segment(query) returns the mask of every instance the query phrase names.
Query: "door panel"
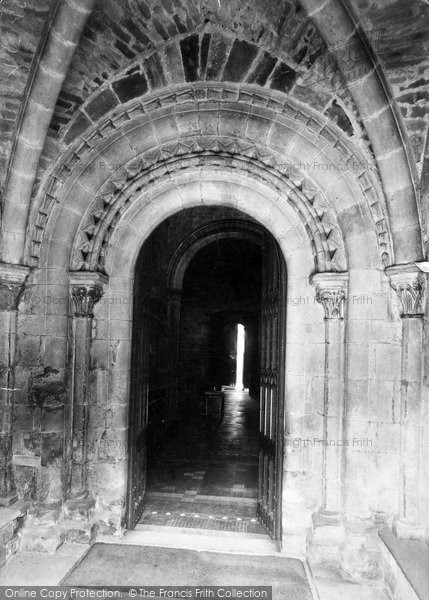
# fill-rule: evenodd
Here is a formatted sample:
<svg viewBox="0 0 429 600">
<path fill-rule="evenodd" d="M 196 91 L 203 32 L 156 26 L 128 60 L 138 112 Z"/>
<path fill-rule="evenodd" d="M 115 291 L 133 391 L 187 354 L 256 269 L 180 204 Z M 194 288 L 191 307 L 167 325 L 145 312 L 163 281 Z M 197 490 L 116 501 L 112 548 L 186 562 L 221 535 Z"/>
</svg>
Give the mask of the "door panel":
<svg viewBox="0 0 429 600">
<path fill-rule="evenodd" d="M 259 483 L 258 488 L 258 516 L 262 524 L 273 539 L 281 541 L 281 505 L 283 454 L 284 360 L 285 291 L 286 285 L 284 263 L 277 245 L 270 235 L 266 235 L 263 253 L 263 269 L 261 327 L 260 338 L 261 342 L 260 415 Z"/>
<path fill-rule="evenodd" d="M 146 309 L 138 319 L 134 318 L 133 331 L 133 347 L 132 370 L 133 375 L 130 393 L 128 454 L 129 458 L 128 469 L 128 484 L 126 522 L 126 527 L 131 530 L 136 526 L 144 510 L 144 500 L 146 489 L 147 467 L 148 408 L 149 400 L 149 355 L 148 338 L 149 316 Z"/>
</svg>

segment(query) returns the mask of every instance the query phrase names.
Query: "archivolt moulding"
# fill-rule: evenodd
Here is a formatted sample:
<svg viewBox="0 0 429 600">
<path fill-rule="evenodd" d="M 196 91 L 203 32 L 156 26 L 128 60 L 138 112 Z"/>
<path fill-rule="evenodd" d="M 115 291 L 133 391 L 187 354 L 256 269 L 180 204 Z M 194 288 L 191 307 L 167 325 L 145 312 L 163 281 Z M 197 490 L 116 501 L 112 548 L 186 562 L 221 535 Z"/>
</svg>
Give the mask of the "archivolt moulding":
<svg viewBox="0 0 429 600">
<path fill-rule="evenodd" d="M 349 144 L 327 120 L 281 94 L 267 95 L 251 86 L 226 85 L 205 83 L 182 86 L 133 102 L 94 127 L 65 154 L 61 162 L 53 171 L 38 195 L 30 222 L 27 250 L 30 263 L 35 266 L 38 262 L 45 231 L 54 206 L 61 203 L 62 188 L 78 178 L 83 168 L 88 168 L 97 156 L 97 147 L 105 145 L 114 136 L 122 133 L 124 129 L 138 119 L 156 120 L 158 112 L 165 114 L 166 108 L 174 116 L 175 111 L 202 110 L 209 104 L 215 102 L 219 109 L 251 118 L 255 111 L 263 112 L 267 121 L 274 122 L 278 116 L 285 120 L 299 132 L 304 131 L 322 144 L 327 151 L 347 166 L 347 177 L 357 183 L 366 202 L 373 222 L 381 260 L 385 266 L 391 264 L 393 259 L 392 243 L 387 212 L 376 169 L 364 168 L 368 163 L 358 149 Z M 144 162 L 141 167 L 138 159 L 118 168 L 102 191 L 96 191 L 97 201 L 105 202 L 105 208 L 112 202 L 103 200 L 113 195 L 107 189 L 109 185 L 118 191 L 140 171 L 172 158 L 173 154 L 212 154 L 233 156 L 237 159 L 242 154 L 248 159 L 255 153 L 257 160 L 267 168 L 272 168 L 284 179 L 288 178 L 294 183 L 298 193 L 303 192 L 309 201 L 316 195 L 315 184 L 302 172 L 294 173 L 283 154 L 278 156 L 265 146 L 258 147 L 253 139 L 231 138 L 218 144 L 214 138 L 204 145 L 201 135 L 196 150 L 192 148 L 193 140 L 185 136 L 162 148 L 155 148 L 144 157 Z M 104 211 L 99 203 L 94 214 L 99 221 Z M 88 222 L 91 236 L 93 224 Z M 355 165 L 362 166 L 355 170 Z"/>
<path fill-rule="evenodd" d="M 106 253 L 115 225 L 136 198 L 156 181 L 173 177 L 175 172 L 191 167 L 213 168 L 225 164 L 228 169 L 242 170 L 255 179 L 267 183 L 283 201 L 292 204 L 304 225 L 311 241 L 316 271 L 342 271 L 345 267 L 345 253 L 342 235 L 334 214 L 325 197 L 317 190 L 307 184 L 298 186 L 284 174 L 288 166 L 278 157 L 257 145 L 226 138 L 199 138 L 162 146 L 155 151 L 134 159 L 113 176 L 101 189 L 82 221 L 74 241 L 70 269 L 75 270 L 95 270 L 104 271 Z"/>
</svg>

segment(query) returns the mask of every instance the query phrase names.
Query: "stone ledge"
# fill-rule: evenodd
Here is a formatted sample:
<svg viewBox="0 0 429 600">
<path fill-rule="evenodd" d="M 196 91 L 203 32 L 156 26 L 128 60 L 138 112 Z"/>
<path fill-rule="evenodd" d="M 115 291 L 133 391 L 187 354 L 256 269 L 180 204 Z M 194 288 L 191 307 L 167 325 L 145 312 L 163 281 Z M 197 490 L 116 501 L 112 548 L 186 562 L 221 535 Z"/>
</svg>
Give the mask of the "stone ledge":
<svg viewBox="0 0 429 600">
<path fill-rule="evenodd" d="M 14 454 L 12 458 L 12 464 L 19 467 L 23 466 L 26 467 L 39 468 L 41 465 L 41 457 L 33 455 L 27 455 L 21 454 L 23 455 Z"/>
<path fill-rule="evenodd" d="M 25 281 L 27 277 L 30 272 L 30 267 L 24 265 L 4 263 L 0 262 L 0 281 L 7 284 L 16 285 L 22 285 Z"/>
<path fill-rule="evenodd" d="M 25 551 L 54 554 L 58 548 L 62 545 L 63 541 L 59 527 L 55 525 L 38 525 L 30 522 L 25 528 L 23 532 L 23 536 L 21 545 L 21 549 Z"/>
<path fill-rule="evenodd" d="M 5 507 L 5 508 L 9 507 L 17 502 L 18 498 L 17 494 L 15 492 L 11 492 L 9 495 L 0 497 L 0 506 L 1 508 Z"/>
<path fill-rule="evenodd" d="M 385 562 L 385 576 L 388 580 L 386 582 L 394 599 L 407 600 L 429 600 L 429 548 L 425 543 L 407 540 L 400 540 L 392 533 L 390 529 L 385 528 L 379 532 L 380 537 L 388 552 Z M 398 587 L 408 590 L 399 595 L 395 592 Z M 401 582 L 400 579 L 407 580 Z"/>
<path fill-rule="evenodd" d="M 23 526 L 25 517 L 28 511 L 29 505 L 30 504 L 22 502 L 14 505 L 14 508 L 4 508 L 0 509 L 0 567 L 4 565 L 8 559 L 19 551 Z"/>
<path fill-rule="evenodd" d="M 21 516 L 21 513 L 13 508 L 2 508 L 0 511 L 0 529 L 6 526 L 7 524 Z"/>
<path fill-rule="evenodd" d="M 92 545 L 96 539 L 99 527 L 97 523 L 79 521 L 79 520 L 68 519 L 63 521 L 61 524 L 61 537 L 64 543 L 68 543 Z"/>
<path fill-rule="evenodd" d="M 26 515 L 28 511 L 29 505 L 28 503 L 20 503 L 14 505 L 13 508 L 4 508 L 0 509 L 0 529 L 7 525 L 8 523 Z"/>
</svg>

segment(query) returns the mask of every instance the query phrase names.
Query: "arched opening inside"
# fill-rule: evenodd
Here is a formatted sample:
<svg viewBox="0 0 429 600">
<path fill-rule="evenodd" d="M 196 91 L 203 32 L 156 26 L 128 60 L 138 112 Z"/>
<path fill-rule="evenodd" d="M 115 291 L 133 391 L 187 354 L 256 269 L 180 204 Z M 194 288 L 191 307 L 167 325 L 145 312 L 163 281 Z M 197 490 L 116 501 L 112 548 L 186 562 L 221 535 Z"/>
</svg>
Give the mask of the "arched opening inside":
<svg viewBox="0 0 429 600">
<path fill-rule="evenodd" d="M 133 308 L 133 292 L 139 253 L 154 229 L 181 211 L 185 214 L 188 209 L 232 209 L 234 216 L 221 221 L 222 232 L 218 234 L 219 224 L 214 215 L 180 244 L 168 265 L 166 278 L 172 316 L 177 308 L 187 266 L 198 249 L 215 236 L 255 240 L 259 232 L 269 231 L 267 250 L 272 245 L 281 249 L 280 266 L 287 264 L 287 298 L 281 306 L 287 307 L 287 350 L 277 373 L 261 361 L 255 372 L 259 383 L 261 365 L 264 379 L 266 403 L 272 407 L 269 390 L 279 382 L 278 397 L 287 405 L 278 409 L 280 427 L 285 423 L 287 437 L 308 437 L 320 423 L 319 415 L 311 421 L 305 415 L 312 411 L 318 415 L 323 395 L 323 331 L 319 328 L 322 307 L 316 302 L 300 302 L 298 308 L 291 300 L 311 297 L 314 292 L 310 276 L 316 269 L 323 270 L 329 257 L 322 238 L 305 226 L 295 208 L 295 201 L 305 201 L 299 193 L 281 196 L 271 184 L 272 175 L 265 171 L 269 181 L 262 180 L 249 162 L 249 171 L 230 169 L 222 158 L 222 164 L 197 166 L 170 176 L 127 188 L 124 209 L 108 231 L 108 220 L 103 221 L 101 235 L 94 239 L 90 256 L 85 259 L 88 266 L 98 263 L 106 275 L 97 275 L 95 284 L 91 272 L 75 272 L 71 282 L 66 266 L 70 258 L 62 239 L 59 252 L 57 241 L 61 233 L 53 232 L 50 248 L 50 266 L 67 290 L 71 284 L 80 292 L 82 279 L 89 280 L 89 295 L 95 285 L 104 287 L 103 298 L 94 306 L 94 329 L 91 387 L 92 398 L 108 398 L 103 421 L 90 420 L 87 438 L 103 439 L 103 451 L 92 457 L 88 487 L 117 527 L 134 527 L 139 509 L 144 506 L 147 451 L 147 431 L 144 426 L 148 405 L 145 401 L 146 388 L 131 381 Z M 271 470 L 284 481 L 282 488 L 266 494 L 282 508 L 281 541 L 291 551 L 302 552 L 313 508 L 319 504 L 321 473 L 317 458 L 318 448 L 310 476 L 315 483 L 308 497 L 307 472 L 302 470 L 299 451 L 291 453 L 287 438 L 279 455 L 269 439 L 271 420 L 263 418 L 265 432 L 260 437 L 263 442 L 264 466 L 269 466 L 270 454 L 285 460 L 285 465 Z M 304 360 L 311 360 L 310 385 L 302 367 Z M 87 467 L 73 457 L 70 463 L 77 473 Z M 268 322 L 275 322 L 276 314 L 268 309 L 261 312 Z M 284 276 L 285 269 L 281 266 L 277 280 Z M 106 433 L 106 419 L 114 424 Z M 274 521 L 267 516 L 266 521 L 271 526 Z M 279 446 L 284 442 L 279 434 Z M 336 256 L 344 256 L 340 249 Z M 74 257 L 71 264 L 76 268 Z"/>
<path fill-rule="evenodd" d="M 171 216 L 155 228 L 142 246 L 135 268 L 130 417 L 128 503 L 127 526 L 161 525 L 260 533 L 268 532 L 274 539 L 281 539 L 281 480 L 285 328 L 284 301 L 286 290 L 286 271 L 279 247 L 270 233 L 255 221 L 237 209 L 216 206 L 185 209 Z"/>
</svg>

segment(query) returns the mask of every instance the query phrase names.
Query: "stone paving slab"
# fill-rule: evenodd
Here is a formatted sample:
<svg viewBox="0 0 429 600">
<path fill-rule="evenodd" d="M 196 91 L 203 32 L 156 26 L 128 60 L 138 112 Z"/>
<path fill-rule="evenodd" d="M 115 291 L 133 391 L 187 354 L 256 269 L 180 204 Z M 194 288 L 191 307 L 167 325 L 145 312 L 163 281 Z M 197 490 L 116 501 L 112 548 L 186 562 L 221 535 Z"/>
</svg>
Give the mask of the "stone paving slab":
<svg viewBox="0 0 429 600">
<path fill-rule="evenodd" d="M 193 585 L 200 586 L 218 585 L 223 586 L 273 586 L 273 600 L 284 600 L 289 597 L 295 600 L 314 600 L 304 565 L 300 560 L 286 557 L 260 556 L 193 551 L 180 549 L 95 543 L 82 560 L 62 582 L 63 585 L 84 586 L 107 586 L 120 585 L 143 586 Z"/>
</svg>

